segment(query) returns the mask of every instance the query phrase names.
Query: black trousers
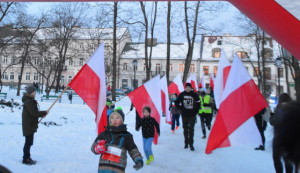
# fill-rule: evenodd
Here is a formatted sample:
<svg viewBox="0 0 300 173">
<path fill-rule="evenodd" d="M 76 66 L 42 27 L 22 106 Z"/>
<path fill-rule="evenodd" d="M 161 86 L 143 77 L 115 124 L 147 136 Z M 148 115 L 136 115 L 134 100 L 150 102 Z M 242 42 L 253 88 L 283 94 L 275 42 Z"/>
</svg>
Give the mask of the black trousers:
<svg viewBox="0 0 300 173">
<path fill-rule="evenodd" d="M 27 136 L 25 136 L 25 142 L 23 150 L 24 156 L 23 154 L 23 159 L 25 159 L 30 158 L 31 154 L 30 153 L 30 149 L 33 144 L 34 134 Z"/>
<path fill-rule="evenodd" d="M 212 114 L 213 113 L 203 113 L 198 116 L 200 116 L 201 124 L 202 132 L 205 137 L 206 135 L 206 127 L 207 127 L 210 131 L 211 128 Z M 206 126 L 205 128 L 205 124 Z"/>
<path fill-rule="evenodd" d="M 194 133 L 194 128 L 196 120 L 196 116 L 189 117 L 183 116 L 182 117 L 183 130 L 185 141 L 184 140 L 186 146 L 188 143 L 189 145 L 193 145 L 194 139 L 193 141 Z"/>
</svg>

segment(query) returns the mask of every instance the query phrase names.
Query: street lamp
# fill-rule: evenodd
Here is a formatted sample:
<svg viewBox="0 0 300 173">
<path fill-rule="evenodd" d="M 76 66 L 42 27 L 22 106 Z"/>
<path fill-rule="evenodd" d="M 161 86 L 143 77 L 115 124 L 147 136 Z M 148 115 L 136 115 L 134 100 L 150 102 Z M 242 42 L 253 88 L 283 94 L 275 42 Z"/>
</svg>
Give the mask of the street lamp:
<svg viewBox="0 0 300 173">
<path fill-rule="evenodd" d="M 138 62 L 135 58 L 132 62 L 133 69 L 134 71 L 134 75 L 133 86 L 134 90 L 137 86 L 136 85 L 136 69 L 137 71 Z"/>
<path fill-rule="evenodd" d="M 280 88 L 280 69 L 282 65 L 282 61 L 280 57 L 277 57 L 275 60 L 275 64 L 277 68 L 277 72 L 278 84 L 278 95 L 282 94 L 281 93 Z"/>
</svg>

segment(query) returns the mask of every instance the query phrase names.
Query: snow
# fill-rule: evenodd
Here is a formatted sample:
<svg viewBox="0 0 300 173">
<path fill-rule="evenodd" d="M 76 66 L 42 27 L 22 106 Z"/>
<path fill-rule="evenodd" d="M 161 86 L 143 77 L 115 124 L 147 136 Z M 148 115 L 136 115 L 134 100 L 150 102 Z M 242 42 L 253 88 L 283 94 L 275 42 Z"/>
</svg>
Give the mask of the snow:
<svg viewBox="0 0 300 173">
<path fill-rule="evenodd" d="M 55 122 L 61 126 L 46 126 L 40 123 L 38 130 L 34 137 L 34 144 L 31 150 L 32 158 L 38 161 L 37 165 L 28 166 L 21 163 L 23 154 L 24 137 L 22 136 L 21 113 L 22 109 L 14 108 L 14 113 L 8 108 L 0 109 L 0 130 L 1 132 L 0 163 L 9 169 L 14 173 L 38 173 L 42 172 L 47 173 L 90 173 L 97 172 L 99 155 L 95 155 L 90 151 L 90 147 L 96 136 L 94 115 L 87 105 L 83 104 L 82 100 L 78 97 L 73 97 L 73 104 L 70 104 L 65 94 L 62 98 L 62 103 L 56 103 L 48 115 L 42 122 Z M 232 173 L 275 172 L 273 167 L 271 142 L 272 140 L 272 128 L 270 124 L 265 132 L 266 136 L 266 151 L 254 151 L 253 146 L 233 147 L 223 148 L 215 150 L 212 154 L 206 155 L 204 152 L 207 140 L 201 139 L 202 135 L 200 127 L 200 119 L 198 118 L 195 127 L 194 145 L 195 151 L 184 149 L 183 132 L 181 127 L 172 135 L 170 126 L 164 122 L 165 118 L 161 118 L 161 134 L 158 145 L 152 145 L 155 161 L 149 165 L 145 165 L 139 172 L 143 173 L 164 172 L 181 173 L 186 172 L 209 173 Z M 140 152 L 144 155 L 141 132 L 135 132 L 135 111 L 129 112 L 131 102 L 127 96 L 116 103 L 116 106 L 122 106 L 123 110 L 126 115 L 125 119 L 128 129 L 133 135 Z M 1 92 L 8 92 L 8 101 L 11 97 L 17 102 L 21 103 L 21 96 L 16 96 L 16 90 L 9 90 L 7 86 Z M 37 95 L 36 99 L 39 103 L 40 109 L 45 110 L 49 108 L 53 101 L 40 101 L 41 95 Z M 126 172 L 132 173 L 136 172 L 133 166 L 133 162 L 128 155 Z"/>
</svg>

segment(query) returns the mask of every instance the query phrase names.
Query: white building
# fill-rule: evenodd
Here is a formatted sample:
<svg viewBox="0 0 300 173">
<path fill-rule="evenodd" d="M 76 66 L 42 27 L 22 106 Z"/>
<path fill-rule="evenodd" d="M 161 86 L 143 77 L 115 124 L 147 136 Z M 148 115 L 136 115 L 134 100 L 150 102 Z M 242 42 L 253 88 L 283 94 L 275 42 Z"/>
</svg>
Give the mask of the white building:
<svg viewBox="0 0 300 173">
<path fill-rule="evenodd" d="M 248 36 L 204 36 L 202 51 L 201 48 L 201 43 L 195 43 L 192 62 L 190 68 L 190 73 L 196 73 L 198 84 L 203 77 L 207 85 L 209 85 L 209 80 L 211 76 L 216 76 L 221 49 L 225 51 L 230 61 L 232 61 L 235 52 L 243 61 L 245 66 L 256 83 L 258 83 L 256 72 L 258 65 L 257 51 L 253 41 L 254 37 Z M 119 81 L 121 87 L 133 87 L 134 73 L 132 63 L 134 59 L 138 61 L 138 67 L 136 73 L 136 78 L 138 86 L 142 85 L 146 77 L 146 72 L 144 62 L 144 43 L 127 43 L 120 57 L 120 63 L 121 67 Z M 280 56 L 278 43 L 270 38 L 268 38 L 264 46 L 265 48 L 265 68 L 266 88 L 270 94 L 276 94 L 276 86 L 278 86 L 278 77 L 277 68 L 274 62 L 277 57 Z M 178 73 L 183 74 L 188 45 L 186 43 L 178 44 L 171 44 L 170 79 L 171 81 Z M 152 76 L 159 74 L 164 76 L 166 69 L 166 51 L 167 43 L 157 43 L 152 48 L 152 65 L 151 72 Z M 287 88 L 284 67 L 279 69 L 280 73 L 279 78 L 280 82 L 281 92 L 287 92 Z M 289 74 L 289 82 L 293 82 Z M 150 47 L 148 47 L 148 52 L 150 55 Z"/>
</svg>

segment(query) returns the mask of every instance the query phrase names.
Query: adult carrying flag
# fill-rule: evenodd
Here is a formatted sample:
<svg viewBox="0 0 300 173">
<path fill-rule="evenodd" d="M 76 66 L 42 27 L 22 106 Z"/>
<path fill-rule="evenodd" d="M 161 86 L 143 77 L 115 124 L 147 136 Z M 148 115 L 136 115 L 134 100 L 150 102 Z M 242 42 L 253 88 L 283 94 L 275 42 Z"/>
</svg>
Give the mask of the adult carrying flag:
<svg viewBox="0 0 300 173">
<path fill-rule="evenodd" d="M 98 47 L 96 51 L 87 62 L 76 75 L 73 79 L 69 84 L 69 85 L 84 101 L 92 110 L 96 114 L 95 122 L 96 120 L 97 130 L 98 134 L 105 130 L 105 126 L 107 125 L 106 104 L 106 84 L 105 77 L 104 54 L 104 46 L 103 44 Z"/>
<path fill-rule="evenodd" d="M 256 85 L 241 61 L 239 57 L 235 56 L 232 65 L 221 100 L 221 104 L 216 119 L 209 136 L 205 152 L 206 154 L 210 154 L 216 148 L 249 144 L 253 144 L 254 147 L 262 143 L 260 135 L 253 116 L 263 109 L 263 108 L 267 107 L 267 103 Z"/>
</svg>

